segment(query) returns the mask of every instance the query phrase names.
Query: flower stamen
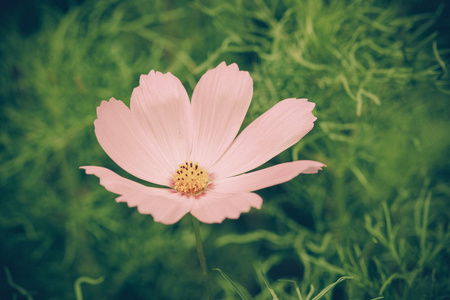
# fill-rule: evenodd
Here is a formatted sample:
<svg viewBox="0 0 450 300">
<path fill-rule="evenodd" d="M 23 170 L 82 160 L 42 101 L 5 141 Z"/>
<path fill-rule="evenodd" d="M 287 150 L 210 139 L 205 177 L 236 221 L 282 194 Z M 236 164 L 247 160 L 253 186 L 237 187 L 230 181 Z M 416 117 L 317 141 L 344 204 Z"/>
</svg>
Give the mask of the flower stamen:
<svg viewBox="0 0 450 300">
<path fill-rule="evenodd" d="M 173 176 L 174 184 L 174 189 L 178 192 L 188 195 L 193 195 L 195 196 L 201 194 L 206 188 L 209 182 L 209 177 L 205 169 L 203 169 L 196 163 L 186 161 L 184 164 L 180 164 L 178 168 Z"/>
</svg>

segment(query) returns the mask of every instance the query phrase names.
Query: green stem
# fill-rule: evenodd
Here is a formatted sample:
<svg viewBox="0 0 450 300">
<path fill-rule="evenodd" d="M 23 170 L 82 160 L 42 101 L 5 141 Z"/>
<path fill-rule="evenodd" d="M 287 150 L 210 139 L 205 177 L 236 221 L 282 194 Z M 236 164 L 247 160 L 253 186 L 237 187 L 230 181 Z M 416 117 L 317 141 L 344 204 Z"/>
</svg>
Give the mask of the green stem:
<svg viewBox="0 0 450 300">
<path fill-rule="evenodd" d="M 196 245 L 199 259 L 202 270 L 203 279 L 204 281 L 207 294 L 207 299 L 211 299 L 211 293 L 209 281 L 207 265 L 206 266 L 206 261 L 203 249 L 202 241 L 201 237 L 199 221 L 193 216 L 191 214 L 192 218 L 195 235 L 196 241 Z"/>
</svg>

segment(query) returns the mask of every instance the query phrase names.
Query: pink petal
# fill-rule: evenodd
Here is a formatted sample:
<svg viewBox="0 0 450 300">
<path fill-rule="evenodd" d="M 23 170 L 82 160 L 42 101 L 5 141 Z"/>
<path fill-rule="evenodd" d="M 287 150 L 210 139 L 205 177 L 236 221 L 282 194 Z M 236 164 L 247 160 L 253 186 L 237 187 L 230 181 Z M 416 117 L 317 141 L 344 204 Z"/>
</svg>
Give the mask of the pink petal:
<svg viewBox="0 0 450 300">
<path fill-rule="evenodd" d="M 307 99 L 287 99 L 278 103 L 273 107 L 258 118 L 247 127 L 242 132 L 216 164 L 209 169 L 210 173 L 214 173 L 216 178 L 225 178 L 249 171 L 261 165 L 269 160 L 273 157 L 296 143 L 313 128 L 313 123 L 316 119 L 312 113 L 315 104 L 307 101 Z"/>
<path fill-rule="evenodd" d="M 254 191 L 285 182 L 292 179 L 301 173 L 308 174 L 316 173 L 324 167 L 326 166 L 320 162 L 305 160 L 297 161 L 280 164 L 267 168 L 253 172 L 236 176 L 218 180 L 212 183 L 212 188 L 214 192 L 221 193 L 242 193 Z"/>
<path fill-rule="evenodd" d="M 189 159 L 192 142 L 192 119 L 191 108 L 188 95 L 178 78 L 169 73 L 163 74 L 152 70 L 148 75 L 141 75 L 139 86 L 133 90 L 131 101 L 131 111 L 138 119 L 143 124 L 149 139 L 155 142 L 164 153 L 168 163 L 171 167 L 173 172 L 179 165 Z"/>
<path fill-rule="evenodd" d="M 155 221 L 165 224 L 172 224 L 178 221 L 191 210 L 193 203 L 193 198 L 184 197 L 172 191 L 174 190 L 148 187 L 120 176 L 106 168 L 93 166 L 85 166 L 81 169 L 85 169 L 87 174 L 91 174 L 99 177 L 100 183 L 109 191 L 121 195 L 115 200 L 118 202 L 126 202 L 129 207 L 136 207 L 141 214 L 148 214 L 152 215 Z"/>
<path fill-rule="evenodd" d="M 191 211 L 191 214 L 203 223 L 221 223 L 226 218 L 235 219 L 239 218 L 240 214 L 244 212 L 247 212 L 253 207 L 260 209 L 262 202 L 262 198 L 258 195 L 254 193 L 243 193 L 235 194 L 217 193 L 214 191 L 207 191 L 205 195 L 194 200 L 194 205 Z"/>
<path fill-rule="evenodd" d="M 172 176 L 173 170 L 167 163 L 159 146 L 155 144 L 154 140 L 150 139 L 142 125 L 123 102 L 111 98 L 111 101 L 102 101 L 101 105 L 97 109 L 97 118 L 94 123 L 95 127 L 95 131 L 98 141 L 104 150 L 110 157 L 115 162 L 122 168 L 131 174 L 137 177 L 147 181 L 162 185 L 169 185 Z"/>
<path fill-rule="evenodd" d="M 248 72 L 240 71 L 235 63 L 228 66 L 223 62 L 216 68 L 208 71 L 203 75 L 194 90 L 192 98 L 192 108 L 194 123 L 194 139 L 191 160 L 200 163 L 202 167 L 206 169 L 218 159 L 230 145 L 237 134 L 247 112 L 253 93 L 253 82 Z"/>
</svg>

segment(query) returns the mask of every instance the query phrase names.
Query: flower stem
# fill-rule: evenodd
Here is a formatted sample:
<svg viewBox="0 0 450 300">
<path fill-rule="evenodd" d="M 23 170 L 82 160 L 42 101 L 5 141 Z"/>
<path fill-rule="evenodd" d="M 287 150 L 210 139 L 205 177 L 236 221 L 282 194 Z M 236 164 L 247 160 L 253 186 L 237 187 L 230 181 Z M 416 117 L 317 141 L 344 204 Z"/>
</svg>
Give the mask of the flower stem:
<svg viewBox="0 0 450 300">
<path fill-rule="evenodd" d="M 202 270 L 203 279 L 204 281 L 208 300 L 211 299 L 211 292 L 206 261 L 203 249 L 202 241 L 201 237 L 199 221 L 193 216 L 191 214 L 192 218 L 195 235 L 196 241 L 196 245 L 199 259 Z"/>
</svg>

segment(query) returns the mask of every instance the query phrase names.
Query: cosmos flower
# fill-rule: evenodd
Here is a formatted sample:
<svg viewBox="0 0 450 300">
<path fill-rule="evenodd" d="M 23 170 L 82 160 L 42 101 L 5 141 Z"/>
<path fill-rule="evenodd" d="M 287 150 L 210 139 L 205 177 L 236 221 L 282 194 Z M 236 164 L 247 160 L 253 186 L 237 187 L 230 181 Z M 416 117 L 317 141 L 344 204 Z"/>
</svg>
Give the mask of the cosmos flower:
<svg viewBox="0 0 450 300">
<path fill-rule="evenodd" d="M 112 98 L 108 101 L 103 101 L 97 109 L 97 118 L 94 123 L 96 136 L 102 148 L 117 165 L 137 178 L 162 186 L 161 188 L 147 186 L 120 176 L 108 169 L 96 166 L 84 166 L 86 173 L 96 175 L 107 190 L 119 195 L 116 202 L 125 202 L 131 207 L 136 207 L 140 213 L 153 215 L 154 220 L 166 224 L 173 224 L 189 212 L 203 223 L 220 223 L 226 218 L 235 219 L 253 207 L 259 209 L 263 200 L 254 191 L 288 181 L 302 173 L 316 173 L 325 165 L 319 162 L 306 160 L 289 162 L 248 173 L 296 143 L 311 130 L 316 119 L 312 113 L 315 104 L 303 99 L 292 98 L 281 101 L 254 121 L 237 136 L 252 99 L 253 82 L 248 72 L 240 71 L 236 64 L 226 65 L 223 61 L 219 66 L 206 72 L 195 87 L 191 102 L 180 80 L 170 73 L 151 72 L 141 76 L 139 86 L 133 90 L 129 108 L 122 102 Z"/>
</svg>

